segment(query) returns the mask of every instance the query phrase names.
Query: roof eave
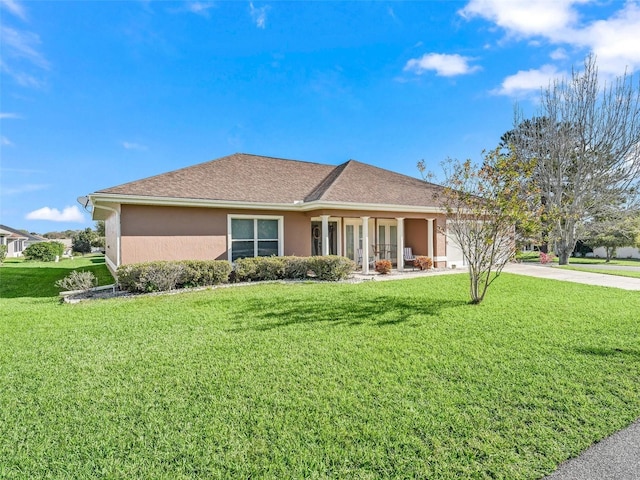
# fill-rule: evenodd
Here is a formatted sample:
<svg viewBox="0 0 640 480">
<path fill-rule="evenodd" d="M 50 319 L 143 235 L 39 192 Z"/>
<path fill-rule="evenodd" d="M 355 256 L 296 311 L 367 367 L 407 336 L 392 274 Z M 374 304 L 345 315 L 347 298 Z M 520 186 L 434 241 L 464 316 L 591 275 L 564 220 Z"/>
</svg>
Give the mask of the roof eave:
<svg viewBox="0 0 640 480">
<path fill-rule="evenodd" d="M 292 203 L 270 203 L 186 198 L 131 195 L 100 193 L 93 193 L 88 196 L 94 206 L 104 203 L 110 203 L 136 205 L 196 207 L 259 210 L 296 211 L 305 212 L 322 209 L 377 211 L 423 213 L 446 213 L 443 208 L 435 206 L 422 206 L 391 204 L 357 203 L 315 200 L 310 202 L 297 201 Z"/>
</svg>

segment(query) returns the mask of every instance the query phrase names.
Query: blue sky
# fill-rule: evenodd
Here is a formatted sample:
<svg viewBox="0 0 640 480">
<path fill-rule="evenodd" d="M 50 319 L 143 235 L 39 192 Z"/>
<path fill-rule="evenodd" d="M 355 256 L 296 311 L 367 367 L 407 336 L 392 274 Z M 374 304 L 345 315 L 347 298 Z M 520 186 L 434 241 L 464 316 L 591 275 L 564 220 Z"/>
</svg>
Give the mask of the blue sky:
<svg viewBox="0 0 640 480">
<path fill-rule="evenodd" d="M 0 0 L 1 55 L 0 74 L 0 223 L 41 233 L 93 225 L 89 215 L 78 206 L 75 198 L 100 189 L 239 152 L 333 164 L 353 159 L 417 177 L 416 163 L 423 158 L 435 173 L 445 157 L 479 159 L 482 150 L 494 147 L 502 134 L 512 126 L 516 100 L 527 115 L 533 112 L 540 87 L 579 66 L 588 52 L 597 54 L 600 71 L 605 78 L 640 68 L 640 3 L 602 0 L 500 0 L 379 2 L 187 1 L 38 1 Z"/>
</svg>

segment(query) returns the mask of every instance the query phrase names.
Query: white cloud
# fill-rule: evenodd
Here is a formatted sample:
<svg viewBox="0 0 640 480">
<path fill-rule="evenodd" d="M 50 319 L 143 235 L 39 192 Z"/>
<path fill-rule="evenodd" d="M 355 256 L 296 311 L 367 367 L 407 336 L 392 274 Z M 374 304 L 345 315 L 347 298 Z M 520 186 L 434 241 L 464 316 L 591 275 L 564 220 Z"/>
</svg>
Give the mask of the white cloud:
<svg viewBox="0 0 640 480">
<path fill-rule="evenodd" d="M 267 13 L 270 7 L 266 5 L 262 7 L 255 7 L 252 1 L 249 4 L 249 11 L 252 19 L 258 28 L 264 29 L 266 27 Z"/>
<path fill-rule="evenodd" d="M 0 112 L 0 119 L 17 119 L 21 118 L 21 116 L 17 114 L 8 112 Z"/>
<path fill-rule="evenodd" d="M 128 150 L 132 150 L 145 151 L 149 149 L 146 145 L 138 144 L 140 143 L 130 142 L 125 141 L 121 143 L 123 147 Z"/>
<path fill-rule="evenodd" d="M 7 137 L 0 135 L 0 145 L 5 146 L 12 146 L 14 145 Z"/>
<path fill-rule="evenodd" d="M 638 47 L 640 40 L 640 5 L 629 3 L 609 19 L 596 21 L 580 31 L 573 33 L 577 43 L 590 49 L 596 55 L 599 71 L 605 74 L 621 75 L 627 67 L 633 72 L 640 67 L 640 51 Z"/>
<path fill-rule="evenodd" d="M 551 52 L 550 59 L 557 61 L 566 61 L 569 57 L 564 47 L 570 47 L 579 52 L 581 57 L 589 53 L 595 54 L 599 70 L 604 80 L 623 74 L 626 70 L 630 73 L 640 69 L 640 51 L 638 47 L 640 27 L 640 5 L 637 0 L 630 0 L 624 3 L 608 2 L 592 5 L 591 15 L 597 8 L 612 7 L 621 7 L 612 14 L 598 20 L 586 20 L 580 16 L 580 7 L 589 0 L 512 0 L 508 2 L 501 0 L 470 0 L 466 6 L 458 12 L 467 19 L 478 17 L 489 21 L 506 31 L 508 37 L 537 42 L 543 40 L 557 48 Z M 506 78 L 498 92 L 505 94 L 510 91 L 520 91 L 520 88 L 509 88 L 510 84 L 525 84 L 547 70 L 548 66 L 527 72 L 521 72 Z"/>
<path fill-rule="evenodd" d="M 434 70 L 438 76 L 453 76 L 473 73 L 481 68 L 477 66 L 468 65 L 471 58 L 462 56 L 457 54 L 446 54 L 428 53 L 419 58 L 409 60 L 404 67 L 404 71 L 411 71 L 419 75 L 430 70 Z"/>
<path fill-rule="evenodd" d="M 59 222 L 72 222 L 83 223 L 85 220 L 84 216 L 77 206 L 68 206 L 63 209 L 62 212 L 57 209 L 48 207 L 44 207 L 27 214 L 25 218 L 31 220 L 43 220 Z"/>
<path fill-rule="evenodd" d="M 525 96 L 540 92 L 540 89 L 546 87 L 556 78 L 566 76 L 558 71 L 554 65 L 545 65 L 539 69 L 535 69 L 519 71 L 516 74 L 506 77 L 499 88 L 493 91 L 494 94 L 520 97 Z"/>
<path fill-rule="evenodd" d="M 43 81 L 38 78 L 41 73 L 50 69 L 50 65 L 44 56 L 40 53 L 39 48 L 41 43 L 40 38 L 37 34 L 0 25 L 0 42 L 3 46 L 3 54 L 0 60 L 0 71 L 12 78 L 21 86 L 39 88 L 43 86 Z"/>
<path fill-rule="evenodd" d="M 551 59 L 556 60 L 564 60 L 568 58 L 568 55 L 566 51 L 562 48 L 558 48 L 551 52 L 550 57 Z"/>
<path fill-rule="evenodd" d="M 482 17 L 494 23 L 505 30 L 511 35 L 518 37 L 542 36 L 552 38 L 563 34 L 567 28 L 575 24 L 578 20 L 578 14 L 574 6 L 576 4 L 585 3 L 587 0 L 501 0 L 472 0 L 458 13 L 465 18 Z"/>
<path fill-rule="evenodd" d="M 189 12 L 206 17 L 209 17 L 209 13 L 208 10 L 215 7 L 215 3 L 207 2 L 193 1 L 195 2 L 189 2 L 186 7 Z"/>
<path fill-rule="evenodd" d="M 37 49 L 41 42 L 39 36 L 35 33 L 24 31 L 19 31 L 8 27 L 2 26 L 0 29 L 0 38 L 10 56 L 25 59 L 31 63 L 43 69 L 49 69 L 49 63 Z"/>
<path fill-rule="evenodd" d="M 0 7 L 1 7 L 7 10 L 12 14 L 21 19 L 26 21 L 27 17 L 26 12 L 23 7 L 18 1 L 14 0 L 0 0 Z"/>
<path fill-rule="evenodd" d="M 49 188 L 49 185 L 41 184 L 24 184 L 26 185 L 21 185 L 13 187 L 3 188 L 2 194 L 7 196 L 12 195 L 17 195 L 25 193 L 29 193 Z"/>
</svg>

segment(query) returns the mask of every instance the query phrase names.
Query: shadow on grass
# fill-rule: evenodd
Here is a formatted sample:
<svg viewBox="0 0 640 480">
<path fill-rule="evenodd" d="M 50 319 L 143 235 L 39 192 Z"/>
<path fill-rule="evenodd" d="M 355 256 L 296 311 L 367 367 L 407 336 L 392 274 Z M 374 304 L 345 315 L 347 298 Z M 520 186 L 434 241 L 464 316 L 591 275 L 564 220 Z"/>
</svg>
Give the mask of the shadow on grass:
<svg viewBox="0 0 640 480">
<path fill-rule="evenodd" d="M 234 312 L 240 320 L 244 318 L 258 319 L 260 323 L 239 326 L 232 331 L 265 331 L 300 324 L 308 324 L 325 322 L 333 326 L 346 325 L 357 326 L 365 323 L 381 327 L 410 321 L 418 316 L 437 316 L 442 310 L 469 304 L 461 300 L 439 300 L 435 299 L 430 302 L 420 301 L 410 298 L 377 296 L 374 301 L 357 298 L 351 300 L 347 298 L 332 299 L 328 302 L 324 299 L 318 300 L 300 299 L 285 299 L 281 302 L 276 304 L 255 299 L 249 300 L 234 308 Z"/>
<path fill-rule="evenodd" d="M 640 358 L 640 352 L 639 350 L 624 348 L 593 347 L 580 347 L 575 349 L 578 353 L 589 355 L 606 357 L 611 356 L 630 356 Z"/>
</svg>

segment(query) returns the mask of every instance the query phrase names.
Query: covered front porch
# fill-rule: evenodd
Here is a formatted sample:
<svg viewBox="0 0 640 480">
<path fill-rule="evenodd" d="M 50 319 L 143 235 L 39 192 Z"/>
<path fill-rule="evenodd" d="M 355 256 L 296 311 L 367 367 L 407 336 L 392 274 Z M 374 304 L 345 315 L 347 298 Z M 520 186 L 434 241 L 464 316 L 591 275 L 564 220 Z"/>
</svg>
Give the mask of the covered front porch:
<svg viewBox="0 0 640 480">
<path fill-rule="evenodd" d="M 438 226 L 445 221 L 437 215 L 407 218 L 403 216 L 391 217 L 378 215 L 374 216 L 340 216 L 325 214 L 311 218 L 311 255 L 342 255 L 355 261 L 364 274 L 368 273 L 377 259 L 388 259 L 399 270 L 405 270 L 404 248 L 410 247 L 414 255 L 425 255 L 433 259 L 436 266 L 446 267 L 446 259 L 444 235 L 438 232 Z"/>
</svg>

